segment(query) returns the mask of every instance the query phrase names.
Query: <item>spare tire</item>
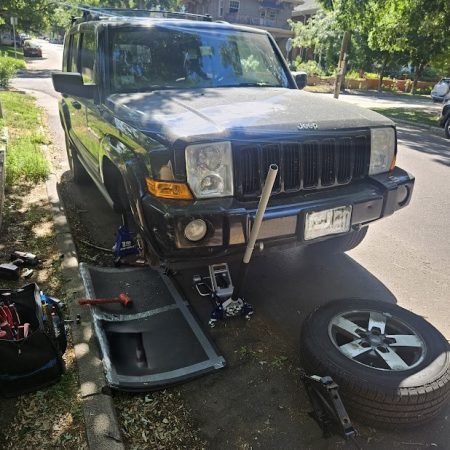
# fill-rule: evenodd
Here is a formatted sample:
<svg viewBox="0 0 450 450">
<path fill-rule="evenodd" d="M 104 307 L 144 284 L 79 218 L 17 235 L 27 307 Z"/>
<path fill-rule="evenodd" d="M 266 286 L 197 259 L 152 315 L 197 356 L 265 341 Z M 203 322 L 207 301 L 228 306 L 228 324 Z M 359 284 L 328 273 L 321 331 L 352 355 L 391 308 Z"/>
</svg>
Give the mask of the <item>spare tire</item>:
<svg viewBox="0 0 450 450">
<path fill-rule="evenodd" d="M 329 375 L 338 383 L 345 404 L 354 419 L 385 426 L 406 425 L 416 425 L 427 421 L 438 415 L 447 403 L 450 393 L 450 353 L 449 344 L 439 331 L 421 317 L 395 305 L 373 300 L 347 299 L 331 302 L 313 312 L 306 320 L 302 329 L 300 354 L 302 365 L 308 373 L 323 376 Z"/>
</svg>

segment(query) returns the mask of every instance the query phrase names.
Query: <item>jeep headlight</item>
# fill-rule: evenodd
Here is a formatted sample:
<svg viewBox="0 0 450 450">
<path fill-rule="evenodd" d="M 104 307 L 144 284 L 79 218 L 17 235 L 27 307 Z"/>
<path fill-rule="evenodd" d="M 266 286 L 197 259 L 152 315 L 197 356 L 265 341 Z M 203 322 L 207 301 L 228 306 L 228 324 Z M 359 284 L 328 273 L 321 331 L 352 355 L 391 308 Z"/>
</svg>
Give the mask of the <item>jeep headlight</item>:
<svg viewBox="0 0 450 450">
<path fill-rule="evenodd" d="M 199 144 L 187 146 L 185 151 L 186 161 L 187 181 L 192 191 L 196 198 L 207 198 L 233 196 L 233 180 L 232 151 L 230 142 L 215 142 L 213 143 Z"/>
<path fill-rule="evenodd" d="M 391 169 L 395 156 L 395 152 L 396 140 L 394 128 L 389 127 L 387 128 L 377 128 L 371 129 L 371 155 L 370 160 L 369 175 L 374 175 L 387 172 Z"/>
</svg>

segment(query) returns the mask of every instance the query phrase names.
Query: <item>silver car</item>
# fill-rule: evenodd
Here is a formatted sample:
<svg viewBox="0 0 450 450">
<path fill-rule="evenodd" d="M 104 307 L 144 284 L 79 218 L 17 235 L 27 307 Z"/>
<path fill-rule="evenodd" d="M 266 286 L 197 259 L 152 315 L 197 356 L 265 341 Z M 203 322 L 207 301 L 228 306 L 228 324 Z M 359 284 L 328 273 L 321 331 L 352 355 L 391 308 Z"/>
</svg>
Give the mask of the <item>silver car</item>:
<svg viewBox="0 0 450 450">
<path fill-rule="evenodd" d="M 431 92 L 431 97 L 434 103 L 435 102 L 442 102 L 450 99 L 450 78 L 443 78 L 434 86 Z"/>
</svg>

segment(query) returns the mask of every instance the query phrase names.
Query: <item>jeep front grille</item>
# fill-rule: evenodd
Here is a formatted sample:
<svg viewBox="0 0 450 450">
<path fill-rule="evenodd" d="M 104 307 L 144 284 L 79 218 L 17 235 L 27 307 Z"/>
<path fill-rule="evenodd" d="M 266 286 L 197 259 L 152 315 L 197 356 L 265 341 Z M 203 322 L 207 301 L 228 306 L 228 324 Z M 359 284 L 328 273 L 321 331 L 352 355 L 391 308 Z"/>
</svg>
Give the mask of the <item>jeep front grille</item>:
<svg viewBox="0 0 450 450">
<path fill-rule="evenodd" d="M 278 165 L 279 171 L 273 189 L 273 194 L 287 194 L 294 193 L 304 190 L 315 190 L 349 183 L 367 176 L 370 160 L 370 137 L 368 133 L 354 135 L 335 138 L 325 137 L 293 142 L 237 144 L 234 145 L 235 188 L 236 196 L 242 200 L 256 198 L 261 192 L 269 165 L 274 163 Z"/>
</svg>

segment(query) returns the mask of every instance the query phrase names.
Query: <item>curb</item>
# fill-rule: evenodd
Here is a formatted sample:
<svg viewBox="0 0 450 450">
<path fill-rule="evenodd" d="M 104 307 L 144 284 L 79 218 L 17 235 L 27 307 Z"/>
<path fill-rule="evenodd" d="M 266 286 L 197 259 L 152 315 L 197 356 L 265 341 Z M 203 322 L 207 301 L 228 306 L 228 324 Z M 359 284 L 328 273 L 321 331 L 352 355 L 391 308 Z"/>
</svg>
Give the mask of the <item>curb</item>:
<svg viewBox="0 0 450 450">
<path fill-rule="evenodd" d="M 97 344 L 91 321 L 90 310 L 74 301 L 69 304 L 72 316 L 81 315 L 81 325 L 72 325 L 71 330 L 78 370 L 83 413 L 84 417 L 88 447 L 93 450 L 125 450 L 122 439 L 116 413 L 111 396 L 104 394 L 105 381 L 102 361 L 99 357 Z M 61 269 L 67 293 L 72 299 L 81 297 L 85 295 L 85 290 L 79 272 L 76 250 L 64 210 L 58 195 L 57 186 L 57 176 L 52 173 L 46 182 L 47 195 L 52 208 L 56 242 L 60 253 L 62 256 Z"/>
<path fill-rule="evenodd" d="M 6 154 L 8 141 L 8 137 L 7 128 L 5 127 L 2 129 L 0 129 L 0 231 L 2 227 L 2 218 L 4 202 L 5 192 L 5 186 L 6 174 L 5 170 Z M 0 108 L 0 118 L 2 117 Z"/>
<path fill-rule="evenodd" d="M 394 122 L 398 124 L 405 125 L 421 129 L 428 131 L 429 133 L 437 136 L 444 137 L 444 129 L 442 128 L 437 127 L 429 125 L 421 124 L 419 124 L 415 122 L 409 121 L 402 119 L 395 119 L 391 118 Z"/>
</svg>

